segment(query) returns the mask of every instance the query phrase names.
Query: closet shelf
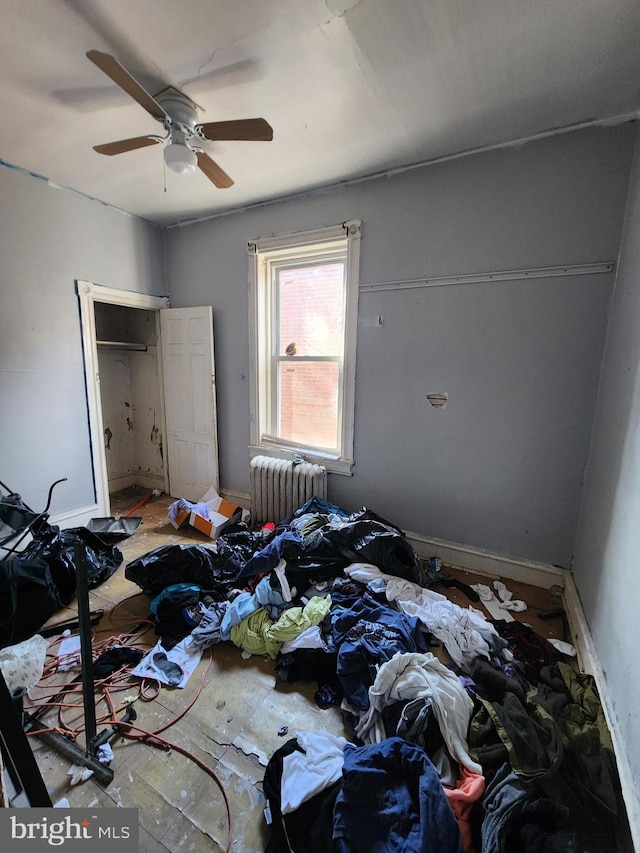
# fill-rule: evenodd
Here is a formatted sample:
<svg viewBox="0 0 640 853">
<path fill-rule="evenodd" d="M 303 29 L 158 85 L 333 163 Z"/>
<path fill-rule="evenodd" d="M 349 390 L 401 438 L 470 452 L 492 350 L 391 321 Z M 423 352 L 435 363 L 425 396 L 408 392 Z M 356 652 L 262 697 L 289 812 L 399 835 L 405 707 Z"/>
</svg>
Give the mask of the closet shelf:
<svg viewBox="0 0 640 853">
<path fill-rule="evenodd" d="M 116 341 L 98 340 L 96 345 L 100 348 L 119 349 L 133 351 L 147 351 L 147 344 L 143 343 Z"/>
</svg>

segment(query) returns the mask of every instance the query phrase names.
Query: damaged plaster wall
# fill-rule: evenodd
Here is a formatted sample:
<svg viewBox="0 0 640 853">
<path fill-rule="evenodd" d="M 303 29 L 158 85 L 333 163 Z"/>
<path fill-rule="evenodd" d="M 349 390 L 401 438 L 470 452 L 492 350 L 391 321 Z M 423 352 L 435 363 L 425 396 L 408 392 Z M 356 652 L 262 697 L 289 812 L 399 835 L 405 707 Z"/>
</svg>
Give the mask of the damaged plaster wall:
<svg viewBox="0 0 640 853">
<path fill-rule="evenodd" d="M 610 319 L 591 450 L 577 540 L 574 567 L 575 581 L 611 695 L 620 733 L 624 740 L 630 771 L 627 805 L 635 832 L 636 845 L 640 845 L 640 690 L 633 625 L 637 622 L 637 605 L 640 595 L 640 574 L 637 569 L 640 550 L 640 351 L 640 148 L 639 137 L 631 180 L 612 309 Z"/>
<path fill-rule="evenodd" d="M 130 353 L 130 375 L 133 416 L 134 465 L 133 472 L 136 485 L 148 488 L 164 489 L 164 459 L 163 436 L 160 420 L 161 409 L 157 351 L 157 346 L 153 345 L 145 352 Z"/>
<path fill-rule="evenodd" d="M 146 350 L 111 349 L 98 347 L 105 453 L 110 493 L 131 486 L 164 489 L 163 433 L 161 419 L 161 395 L 158 362 L 158 339 L 155 312 L 99 303 L 95 307 L 97 340 L 127 343 L 146 346 Z"/>
<path fill-rule="evenodd" d="M 360 293 L 360 318 L 384 316 L 384 325 L 359 325 L 356 373 L 355 468 L 353 477 L 330 475 L 329 498 L 353 510 L 364 504 L 408 530 L 508 555 L 564 565 L 571 559 L 614 275 L 602 274 Z M 249 414 L 248 265 L 245 248 L 248 240 L 361 218 L 363 222 L 361 284 L 610 261 L 617 257 L 635 128 L 631 125 L 574 132 L 514 147 L 466 157 L 167 230 L 169 288 L 175 307 L 212 304 L 215 321 L 221 486 L 245 494 L 249 487 Z M 432 408 L 426 394 L 447 391 L 447 408 Z"/>
<path fill-rule="evenodd" d="M 133 415 L 131 403 L 130 370 L 129 353 L 118 351 L 98 351 L 103 420 L 105 454 L 110 492 L 134 485 L 133 471 L 134 465 L 134 448 Z"/>
<path fill-rule="evenodd" d="M 133 417 L 131 401 L 130 372 L 129 352 L 120 349 L 116 350 L 102 348 L 98 344 L 98 366 L 100 377 L 100 394 L 102 410 L 105 456 L 110 492 L 134 485 L 132 473 L 134 460 Z M 96 339 L 100 341 L 127 341 L 128 335 L 126 309 L 98 302 L 95 306 L 95 317 Z"/>
<path fill-rule="evenodd" d="M 129 339 L 146 343 L 147 351 L 130 352 L 130 369 L 131 399 L 133 410 L 134 473 L 136 484 L 148 488 L 164 489 L 164 462 L 163 429 L 161 421 L 161 412 L 162 408 L 159 363 L 158 337 L 155 312 L 129 309 Z"/>
<path fill-rule="evenodd" d="M 160 295 L 166 292 L 162 229 L 72 192 L 49 187 L 45 181 L 11 169 L 0 167 L 0 291 L 2 297 L 0 319 L 0 478 L 21 494 L 31 507 L 43 508 L 51 481 L 65 476 L 69 479 L 55 491 L 52 514 L 70 513 L 93 504 L 95 497 L 89 439 L 78 304 L 74 280 L 83 279 L 111 287 Z"/>
</svg>

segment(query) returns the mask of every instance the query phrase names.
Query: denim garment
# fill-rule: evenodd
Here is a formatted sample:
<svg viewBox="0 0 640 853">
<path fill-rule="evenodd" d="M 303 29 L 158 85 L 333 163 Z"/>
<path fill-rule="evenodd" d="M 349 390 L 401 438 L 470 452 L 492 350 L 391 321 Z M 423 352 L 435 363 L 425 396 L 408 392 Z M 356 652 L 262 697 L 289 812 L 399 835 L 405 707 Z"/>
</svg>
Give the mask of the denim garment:
<svg viewBox="0 0 640 853">
<path fill-rule="evenodd" d="M 426 754 L 420 747 L 395 737 L 376 744 L 358 747 L 348 743 L 344 750 L 343 785 L 335 803 L 333 836 L 336 850 L 342 853 L 462 853 L 462 842 L 457 822 L 445 795 L 437 772 Z"/>
</svg>

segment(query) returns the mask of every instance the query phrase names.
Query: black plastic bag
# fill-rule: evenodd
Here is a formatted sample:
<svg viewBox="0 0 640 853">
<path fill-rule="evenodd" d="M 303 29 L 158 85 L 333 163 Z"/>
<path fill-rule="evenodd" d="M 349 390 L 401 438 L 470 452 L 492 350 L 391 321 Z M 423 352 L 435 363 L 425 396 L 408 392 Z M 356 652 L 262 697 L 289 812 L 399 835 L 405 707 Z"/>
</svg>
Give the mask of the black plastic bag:
<svg viewBox="0 0 640 853">
<path fill-rule="evenodd" d="M 245 564 L 253 557 L 255 553 L 263 548 L 266 542 L 271 540 L 274 534 L 270 532 L 266 534 L 260 532 L 242 531 L 238 530 L 221 536 L 217 541 L 216 580 L 229 588 L 237 585 L 241 587 L 245 584 L 244 580 L 238 582 Z"/>
<path fill-rule="evenodd" d="M 218 538 L 215 546 L 193 545 L 180 545 L 162 546 L 143 555 L 127 565 L 124 576 L 138 585 L 147 595 L 154 596 L 169 586 L 182 583 L 194 583 L 204 589 L 225 592 L 236 585 L 241 571 L 245 564 L 264 543 L 263 534 L 247 531 L 234 531 Z"/>
<path fill-rule="evenodd" d="M 302 551 L 302 540 L 299 534 L 293 530 L 286 529 L 270 537 L 268 543 L 264 545 L 245 562 L 239 576 L 242 580 L 260 574 L 266 574 L 276 568 L 282 559 L 288 563 L 296 563 Z"/>
<path fill-rule="evenodd" d="M 303 555 L 295 566 L 287 566 L 287 574 L 293 573 L 290 580 L 300 581 L 297 575 L 306 579 L 326 579 L 340 575 L 346 566 L 354 562 L 366 562 L 377 566 L 383 573 L 404 578 L 425 587 L 433 585 L 433 579 L 428 576 L 418 556 L 399 528 L 367 509 L 363 508 L 349 516 L 337 518 L 324 517 L 323 523 L 303 539 Z M 294 519 L 303 511 L 299 510 Z"/>
<path fill-rule="evenodd" d="M 59 589 L 61 599 L 65 605 L 74 597 L 76 586 L 74 545 L 79 544 L 83 547 L 89 588 L 94 588 L 106 581 L 119 567 L 123 559 L 121 551 L 113 545 L 107 544 L 95 534 L 83 527 L 63 530 L 53 525 L 47 525 L 27 547 L 22 554 L 30 559 L 37 558 L 45 560 L 50 567 L 53 578 Z"/>
<path fill-rule="evenodd" d="M 366 562 L 377 566 L 383 573 L 400 577 L 426 587 L 429 580 L 417 554 L 397 527 L 369 510 L 363 509 L 349 516 L 344 526 L 330 532 L 328 536 L 331 542 L 338 551 L 352 562 Z"/>
<path fill-rule="evenodd" d="M 41 628 L 51 615 L 63 605 L 58 589 L 49 566 L 43 559 L 20 556 L 0 562 L 0 648 L 20 642 L 30 637 Z"/>
<path fill-rule="evenodd" d="M 169 586 L 182 583 L 192 583 L 204 588 L 212 588 L 214 584 L 214 571 L 217 557 L 216 550 L 200 545 L 171 545 L 157 548 L 141 556 L 127 565 L 125 569 L 125 577 L 136 584 L 148 595 L 155 596 Z"/>
</svg>

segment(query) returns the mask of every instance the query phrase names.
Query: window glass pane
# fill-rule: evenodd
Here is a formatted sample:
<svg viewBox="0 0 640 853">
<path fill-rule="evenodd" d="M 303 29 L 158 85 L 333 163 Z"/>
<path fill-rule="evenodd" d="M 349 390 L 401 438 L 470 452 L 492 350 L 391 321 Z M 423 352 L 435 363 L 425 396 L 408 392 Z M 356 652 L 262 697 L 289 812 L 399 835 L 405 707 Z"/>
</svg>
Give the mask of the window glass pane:
<svg viewBox="0 0 640 853">
<path fill-rule="evenodd" d="M 334 449 L 338 447 L 339 364 L 335 362 L 318 362 L 280 361 L 279 366 L 279 437 L 295 443 L 327 449 Z"/>
<path fill-rule="evenodd" d="M 278 304 L 279 310 L 277 351 L 279 355 L 318 356 L 342 356 L 344 333 L 344 262 L 336 262 L 278 271 Z"/>
</svg>

